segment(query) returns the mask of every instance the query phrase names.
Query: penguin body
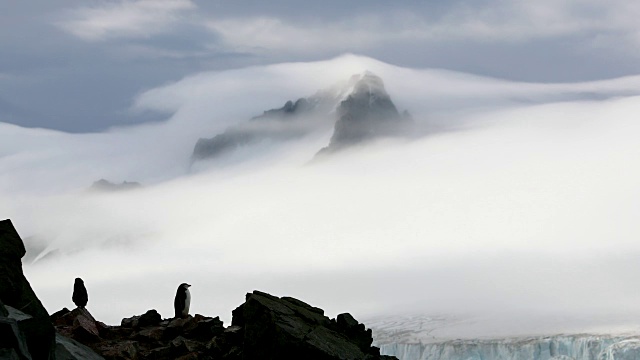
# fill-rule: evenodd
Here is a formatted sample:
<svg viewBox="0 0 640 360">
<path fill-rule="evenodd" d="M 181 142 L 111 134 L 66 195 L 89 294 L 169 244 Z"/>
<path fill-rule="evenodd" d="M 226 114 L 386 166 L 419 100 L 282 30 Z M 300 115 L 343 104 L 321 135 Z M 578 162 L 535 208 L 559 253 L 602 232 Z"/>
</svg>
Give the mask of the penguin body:
<svg viewBox="0 0 640 360">
<path fill-rule="evenodd" d="M 186 283 L 182 283 L 178 288 L 176 294 L 174 302 L 175 316 L 177 318 L 185 318 L 189 315 L 190 302 L 191 296 L 190 298 L 190 293 L 188 289 L 191 285 Z"/>
<path fill-rule="evenodd" d="M 88 302 L 88 294 L 83 281 L 81 278 L 76 278 L 75 280 L 73 293 L 72 300 L 77 307 L 81 308 L 85 308 Z"/>
</svg>

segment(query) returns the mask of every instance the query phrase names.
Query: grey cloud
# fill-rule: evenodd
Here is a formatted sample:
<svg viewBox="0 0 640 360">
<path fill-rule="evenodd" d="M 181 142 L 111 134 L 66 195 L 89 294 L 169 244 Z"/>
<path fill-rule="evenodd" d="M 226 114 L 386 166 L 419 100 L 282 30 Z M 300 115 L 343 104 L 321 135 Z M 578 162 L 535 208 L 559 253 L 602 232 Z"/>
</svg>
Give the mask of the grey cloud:
<svg viewBox="0 0 640 360">
<path fill-rule="evenodd" d="M 181 20 L 181 13 L 196 9 L 195 4 L 190 0 L 139 0 L 131 2 L 129 1 L 109 2 L 104 3 L 100 6 L 76 8 L 69 11 L 68 19 L 56 23 L 59 27 L 75 36 L 87 41 L 98 41 L 121 38 L 148 38 L 154 35 L 170 31 L 173 25 Z"/>
</svg>

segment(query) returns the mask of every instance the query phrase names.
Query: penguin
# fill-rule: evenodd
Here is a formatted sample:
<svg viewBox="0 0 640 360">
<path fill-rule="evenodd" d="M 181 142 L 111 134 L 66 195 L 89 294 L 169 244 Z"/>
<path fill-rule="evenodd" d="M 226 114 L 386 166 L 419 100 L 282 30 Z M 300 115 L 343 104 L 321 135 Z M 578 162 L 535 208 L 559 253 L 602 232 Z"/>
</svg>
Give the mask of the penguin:
<svg viewBox="0 0 640 360">
<path fill-rule="evenodd" d="M 190 293 L 188 289 L 191 285 L 186 283 L 182 283 L 178 288 L 176 294 L 174 302 L 175 316 L 177 318 L 185 318 L 189 315 L 190 299 Z"/>
<path fill-rule="evenodd" d="M 75 279 L 73 294 L 72 296 L 72 300 L 78 308 L 85 308 L 88 302 L 88 294 L 83 281 L 80 277 Z"/>
</svg>

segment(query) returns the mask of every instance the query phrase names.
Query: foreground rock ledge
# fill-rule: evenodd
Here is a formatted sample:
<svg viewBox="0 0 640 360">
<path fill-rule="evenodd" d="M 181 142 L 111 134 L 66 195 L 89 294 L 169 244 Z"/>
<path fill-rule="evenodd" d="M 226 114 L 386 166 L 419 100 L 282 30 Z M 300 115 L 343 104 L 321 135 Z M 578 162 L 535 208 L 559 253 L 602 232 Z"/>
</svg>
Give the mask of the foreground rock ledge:
<svg viewBox="0 0 640 360">
<path fill-rule="evenodd" d="M 225 328 L 220 318 L 196 315 L 181 319 L 163 319 L 155 309 L 141 315 L 123 319 L 120 326 L 108 326 L 94 318 L 87 309 L 77 308 L 73 310 L 63 309 L 49 316 L 22 273 L 21 259 L 25 254 L 24 245 L 10 220 L 0 222 L 0 359 L 52 359 L 65 360 L 84 359 L 88 360 L 205 359 L 245 360 L 262 359 L 360 360 L 397 359 L 389 356 L 381 356 L 378 348 L 372 346 L 372 333 L 347 313 L 338 315 L 336 319 L 328 319 L 322 310 L 290 297 L 281 298 L 257 291 L 247 294 L 245 303 L 234 310 L 231 326 Z"/>
<path fill-rule="evenodd" d="M 278 297 L 258 291 L 246 295 L 246 302 L 233 311 L 232 325 L 225 328 L 218 316 L 214 318 L 198 315 L 174 319 L 164 319 L 154 310 L 149 310 L 145 314 L 123 319 L 120 326 L 108 326 L 94 319 L 86 309 L 61 310 L 51 316 L 59 336 L 72 339 L 89 347 L 105 359 L 296 359 L 356 360 L 393 359 L 395 357 L 381 356 L 378 347 L 372 347 L 371 330 L 367 330 L 349 314 L 339 314 L 336 319 L 326 318 L 322 310 L 290 297 Z"/>
</svg>

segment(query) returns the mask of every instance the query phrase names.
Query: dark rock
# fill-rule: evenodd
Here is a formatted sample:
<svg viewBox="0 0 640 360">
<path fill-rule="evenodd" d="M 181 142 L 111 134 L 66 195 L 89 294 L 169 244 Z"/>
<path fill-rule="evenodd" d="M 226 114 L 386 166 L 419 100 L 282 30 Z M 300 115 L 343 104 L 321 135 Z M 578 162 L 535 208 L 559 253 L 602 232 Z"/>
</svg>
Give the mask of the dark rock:
<svg viewBox="0 0 640 360">
<path fill-rule="evenodd" d="M 384 87 L 382 79 L 368 71 L 358 78 L 353 90 L 349 96 L 341 102 L 337 109 L 337 119 L 329 145 L 320 151 L 319 154 L 325 154 L 377 138 L 402 135 L 408 130 L 408 126 L 412 123 L 409 116 L 401 116 Z"/>
<path fill-rule="evenodd" d="M 138 342 L 134 341 L 127 340 L 123 340 L 115 343 L 110 343 L 100 346 L 98 350 L 103 357 L 110 360 L 127 360 L 138 359 L 140 351 Z M 171 359 L 169 358 L 163 358 L 166 359 Z"/>
<path fill-rule="evenodd" d="M 132 316 L 134 317 L 127 318 L 123 318 L 121 321 L 121 327 L 130 328 L 138 328 L 139 326 L 139 322 L 140 316 Z"/>
<path fill-rule="evenodd" d="M 9 359 L 13 358 L 18 359 L 31 359 L 31 355 L 28 349 L 26 338 L 18 326 L 18 322 L 14 319 L 2 316 L 4 317 L 0 317 L 0 359 Z"/>
<path fill-rule="evenodd" d="M 29 351 L 34 359 L 48 359 L 54 357 L 55 332 L 45 308 L 35 294 L 23 273 L 21 260 L 26 251 L 23 243 L 10 220 L 2 220 L 0 224 L 0 299 L 6 306 L 10 306 L 24 313 L 29 314 L 32 318 L 21 323 L 20 327 L 26 338 Z"/>
<path fill-rule="evenodd" d="M 223 322 L 218 318 L 220 317 L 210 318 L 204 317 L 200 315 L 196 315 L 194 318 L 195 323 L 195 327 L 191 328 L 185 332 L 185 337 L 192 339 L 197 339 L 203 341 L 208 340 L 215 336 L 222 334 L 224 330 Z"/>
<path fill-rule="evenodd" d="M 84 315 L 79 315 L 74 318 L 72 328 L 73 338 L 80 341 L 85 342 L 95 342 L 100 341 L 100 334 L 95 320 Z"/>
<path fill-rule="evenodd" d="M 279 298 L 258 290 L 247 295 L 247 301 L 233 312 L 233 325 L 225 329 L 219 317 L 212 318 L 198 314 L 182 319 L 160 320 L 158 312 L 152 311 L 122 321 L 123 326 L 109 327 L 95 320 L 87 310 L 82 308 L 57 312 L 54 316 L 60 334 L 68 333 L 76 340 L 89 346 L 106 359 L 140 359 L 224 359 L 228 360 L 267 359 L 322 359 L 329 360 L 364 359 L 371 360 L 382 359 L 377 348 L 371 346 L 371 332 L 347 313 L 339 315 L 335 321 L 324 316 L 323 310 L 296 299 L 288 297 Z M 140 326 L 142 318 L 149 318 L 146 324 L 156 325 Z M 96 336 L 96 328 L 100 335 Z"/>
<path fill-rule="evenodd" d="M 54 325 L 54 326 L 65 325 L 69 326 L 73 324 L 73 320 L 71 316 L 66 316 L 71 312 L 68 308 L 64 308 L 54 313 L 49 317 Z"/>
<path fill-rule="evenodd" d="M 345 89 L 349 89 L 353 84 L 345 83 L 335 88 L 319 91 L 315 94 L 305 98 L 300 98 L 294 102 L 289 100 L 285 103 L 283 107 L 264 111 L 261 115 L 253 117 L 251 120 L 229 128 L 212 138 L 202 138 L 197 141 L 192 156 L 193 161 L 216 158 L 240 148 L 266 141 L 272 141 L 281 142 L 302 137 L 313 131 L 331 126 L 334 121 L 334 116 L 332 112 L 343 98 Z"/>
<path fill-rule="evenodd" d="M 187 339 L 181 336 L 177 337 L 170 342 L 170 346 L 175 356 L 183 355 L 189 353 L 197 352 L 205 348 L 204 344 L 191 340 Z"/>
<path fill-rule="evenodd" d="M 314 131 L 323 130 L 333 125 L 334 131 L 329 145 L 321 150 L 319 154 L 325 154 L 380 137 L 401 136 L 407 135 L 413 122 L 410 114 L 406 111 L 400 114 L 385 89 L 381 78 L 367 71 L 366 73 L 352 76 L 349 80 L 330 89 L 322 90 L 311 96 L 294 101 L 288 101 L 280 108 L 268 110 L 246 122 L 231 127 L 211 138 L 202 138 L 197 141 L 192 156 L 192 161 L 215 158 L 244 147 L 267 141 L 272 142 L 282 142 L 292 139 L 298 139 Z"/>
<path fill-rule="evenodd" d="M 200 358 L 197 353 L 189 353 L 189 354 L 176 358 L 176 360 L 196 360 L 200 359 Z"/>
<path fill-rule="evenodd" d="M 165 329 L 162 327 L 150 327 L 152 328 L 147 328 L 140 331 L 134 335 L 134 339 L 144 342 L 151 343 L 159 343 L 164 337 Z"/>
<path fill-rule="evenodd" d="M 7 360 L 20 360 L 25 358 L 21 358 L 19 354 L 12 347 L 11 349 L 7 348 L 0 348 L 0 359 Z"/>
<path fill-rule="evenodd" d="M 8 316 L 8 312 L 4 306 L 4 305 L 0 299 L 0 317 L 4 317 Z"/>
<path fill-rule="evenodd" d="M 137 189 L 142 187 L 141 183 L 135 182 L 130 182 L 124 181 L 120 184 L 114 183 L 104 179 L 99 179 L 101 180 L 96 181 L 91 185 L 90 190 L 100 192 L 111 192 Z"/>
<path fill-rule="evenodd" d="M 163 346 L 165 347 L 161 347 L 155 348 L 148 352 L 144 358 L 152 360 L 171 359 L 173 359 L 172 354 L 172 348 L 169 346 Z"/>
<path fill-rule="evenodd" d="M 104 360 L 104 358 L 88 347 L 75 340 L 63 336 L 57 333 L 56 338 L 56 348 L 55 352 L 56 356 L 56 360 Z"/>
<path fill-rule="evenodd" d="M 243 326 L 244 330 L 243 353 L 243 359 L 280 359 L 284 358 L 317 359 L 379 359 L 379 353 L 376 348 L 366 347 L 365 343 L 371 344 L 371 332 L 367 331 L 350 316 L 343 314 L 340 321 L 341 326 L 322 315 L 321 310 L 296 299 L 288 298 L 280 298 L 258 291 L 246 295 L 246 302 L 233 312 L 234 318 L 232 322 L 233 326 Z M 360 342 L 354 343 L 350 338 L 356 338 Z M 369 338 L 365 339 L 368 334 Z"/>
<path fill-rule="evenodd" d="M 337 316 L 337 323 L 338 331 L 345 335 L 363 351 L 367 352 L 371 348 L 372 340 L 372 334 L 371 329 L 365 329 L 364 324 L 361 324 L 348 313 L 344 313 Z"/>
<path fill-rule="evenodd" d="M 148 310 L 145 314 L 141 315 L 138 320 L 138 326 L 143 327 L 153 326 L 157 326 L 162 320 L 162 318 L 160 314 L 154 309 L 150 310 Z"/>
</svg>

